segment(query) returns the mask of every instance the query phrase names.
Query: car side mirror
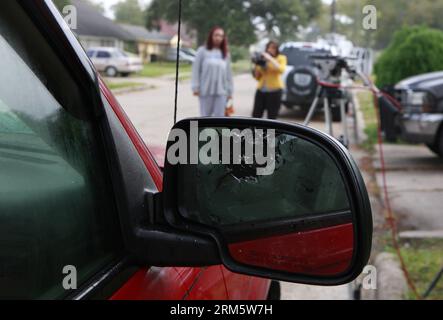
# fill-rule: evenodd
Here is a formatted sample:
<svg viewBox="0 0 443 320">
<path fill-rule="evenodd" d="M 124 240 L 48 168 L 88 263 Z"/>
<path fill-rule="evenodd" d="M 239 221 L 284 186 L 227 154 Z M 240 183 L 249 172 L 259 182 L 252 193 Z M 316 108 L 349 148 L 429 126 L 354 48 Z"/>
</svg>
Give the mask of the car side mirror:
<svg viewBox="0 0 443 320">
<path fill-rule="evenodd" d="M 338 141 L 316 130 L 298 125 L 256 119 L 216 118 L 183 120 L 175 125 L 170 134 L 165 162 L 163 199 L 165 220 L 172 228 L 204 237 L 215 243 L 222 263 L 233 272 L 293 282 L 324 285 L 335 285 L 349 282 L 359 275 L 369 259 L 372 235 L 372 216 L 367 192 L 359 170 L 349 153 Z"/>
</svg>

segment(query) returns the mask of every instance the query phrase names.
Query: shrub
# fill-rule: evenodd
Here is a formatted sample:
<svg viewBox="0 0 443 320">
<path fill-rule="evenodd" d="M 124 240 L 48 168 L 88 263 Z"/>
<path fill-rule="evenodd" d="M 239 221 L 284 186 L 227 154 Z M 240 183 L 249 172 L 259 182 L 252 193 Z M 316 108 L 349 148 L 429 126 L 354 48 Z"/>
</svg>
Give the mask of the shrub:
<svg viewBox="0 0 443 320">
<path fill-rule="evenodd" d="M 382 87 L 388 85 L 393 85 L 408 77 L 424 73 L 443 70 L 443 32 L 425 27 L 416 26 L 414 27 L 405 27 L 396 33 L 391 44 L 383 53 L 378 60 L 375 66 L 375 72 L 377 80 L 377 86 Z"/>
</svg>

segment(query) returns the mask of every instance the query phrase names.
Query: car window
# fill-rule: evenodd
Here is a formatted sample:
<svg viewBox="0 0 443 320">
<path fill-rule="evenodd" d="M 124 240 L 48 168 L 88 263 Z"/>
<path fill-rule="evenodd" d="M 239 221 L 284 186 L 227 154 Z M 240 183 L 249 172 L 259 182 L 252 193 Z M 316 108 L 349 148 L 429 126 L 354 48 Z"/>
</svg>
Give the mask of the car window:
<svg viewBox="0 0 443 320">
<path fill-rule="evenodd" d="M 103 147 L 98 139 L 97 126 L 91 113 L 92 106 L 45 40 L 15 1 L 7 1 L 5 10 L 0 11 L 0 141 L 0 298 L 27 299 L 44 299 L 63 298 L 73 293 L 62 283 L 75 267 L 78 288 L 105 268 L 110 267 L 122 254 L 122 244 L 117 212 L 104 158 Z"/>
<path fill-rule="evenodd" d="M 286 49 L 281 53 L 288 57 L 288 65 L 294 66 L 295 67 L 309 65 L 311 64 L 311 59 L 310 61 L 308 52 L 300 50 L 301 49 L 290 48 L 292 49 Z"/>
<path fill-rule="evenodd" d="M 288 65 L 296 67 L 303 66 L 307 66 L 312 65 L 313 61 L 313 59 L 311 59 L 311 56 L 326 54 L 329 53 L 325 50 L 319 50 L 304 48 L 303 49 L 297 48 L 285 48 L 282 52 L 282 54 L 286 56 L 288 60 Z"/>
<path fill-rule="evenodd" d="M 90 58 L 94 57 L 95 53 L 95 51 L 93 50 L 88 50 L 87 53 L 88 57 Z"/>
<path fill-rule="evenodd" d="M 109 52 L 105 51 L 98 51 L 97 56 L 97 58 L 110 58 L 111 56 L 111 54 Z"/>
</svg>

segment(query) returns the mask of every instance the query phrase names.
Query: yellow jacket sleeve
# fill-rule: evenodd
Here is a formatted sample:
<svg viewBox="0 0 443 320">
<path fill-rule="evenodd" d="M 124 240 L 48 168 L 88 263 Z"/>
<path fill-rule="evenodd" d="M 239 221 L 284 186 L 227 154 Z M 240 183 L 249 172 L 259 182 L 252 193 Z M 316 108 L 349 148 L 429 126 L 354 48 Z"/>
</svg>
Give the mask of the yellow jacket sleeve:
<svg viewBox="0 0 443 320">
<path fill-rule="evenodd" d="M 272 62 L 268 63 L 268 69 L 271 71 L 278 72 L 276 73 L 282 74 L 284 73 L 287 67 L 287 57 L 283 55 L 279 55 L 276 59 L 276 62 L 277 60 L 279 67 L 277 68 Z"/>
</svg>

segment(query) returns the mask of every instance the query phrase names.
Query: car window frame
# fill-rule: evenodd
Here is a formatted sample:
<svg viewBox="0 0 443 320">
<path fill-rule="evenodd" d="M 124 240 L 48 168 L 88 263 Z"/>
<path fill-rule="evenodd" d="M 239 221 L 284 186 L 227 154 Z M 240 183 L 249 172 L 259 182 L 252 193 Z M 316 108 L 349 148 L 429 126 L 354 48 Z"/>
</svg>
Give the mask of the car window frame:
<svg viewBox="0 0 443 320">
<path fill-rule="evenodd" d="M 48 44 L 66 68 L 70 75 L 91 103 L 96 119 L 94 127 L 95 138 L 102 148 L 106 167 L 105 171 L 108 175 L 107 179 L 112 183 L 111 191 L 114 196 L 112 200 L 116 205 L 115 209 L 119 218 L 129 212 L 122 212 L 121 199 L 118 187 L 123 183 L 116 164 L 118 160 L 116 148 L 108 146 L 114 139 L 106 113 L 105 108 L 106 104 L 104 100 L 100 89 L 98 76 L 92 64 L 85 51 L 71 31 L 62 27 L 64 21 L 58 10 L 51 1 L 45 0 L 41 1 L 20 1 L 19 4 L 24 10 L 37 29 L 47 40 Z M 138 270 L 129 254 L 125 251 L 121 257 L 100 270 L 88 280 L 65 297 L 64 300 L 98 299 L 108 299 L 130 279 Z M 122 227 L 122 222 L 118 221 L 119 226 Z"/>
<path fill-rule="evenodd" d="M 90 59 L 95 58 L 97 51 L 95 50 L 91 50 L 91 49 L 87 51 L 87 54 Z M 92 53 L 91 54 L 91 55 L 88 54 Z"/>
</svg>

